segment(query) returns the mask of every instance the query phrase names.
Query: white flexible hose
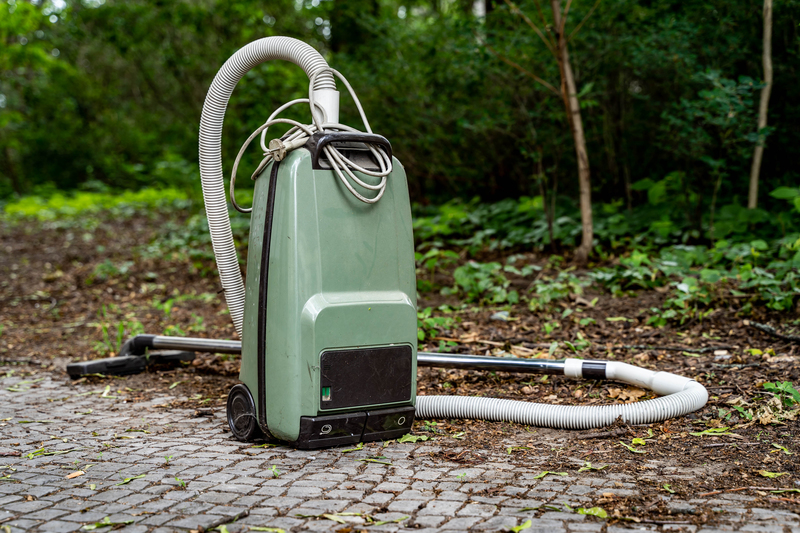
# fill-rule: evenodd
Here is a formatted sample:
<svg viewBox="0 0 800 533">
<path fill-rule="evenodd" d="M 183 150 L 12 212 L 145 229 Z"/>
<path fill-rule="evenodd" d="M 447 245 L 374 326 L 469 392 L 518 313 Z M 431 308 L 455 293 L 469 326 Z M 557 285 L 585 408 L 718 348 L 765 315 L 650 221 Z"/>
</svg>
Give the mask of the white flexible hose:
<svg viewBox="0 0 800 533">
<path fill-rule="evenodd" d="M 702 408 L 709 398 L 705 387 L 695 381 L 665 372 L 654 372 L 622 363 L 607 362 L 606 374 L 608 378 L 648 388 L 666 396 L 641 402 L 600 406 L 567 406 L 532 403 L 512 400 L 474 397 L 446 396 L 417 396 L 416 417 L 420 419 L 450 419 L 455 418 L 513 422 L 532 426 L 568 429 L 588 429 L 612 425 L 620 416 L 622 421 L 631 424 L 649 424 L 688 414 Z M 580 360 L 567 358 L 565 376 L 580 377 Z"/>
<path fill-rule="evenodd" d="M 225 195 L 221 157 L 221 143 L 223 122 L 229 99 L 237 83 L 250 69 L 267 60 L 280 59 L 290 61 L 301 67 L 310 78 L 314 77 L 313 90 L 335 90 L 335 80 L 324 59 L 314 48 L 303 42 L 289 37 L 268 37 L 253 42 L 243 47 L 227 60 L 214 78 L 205 100 L 201 116 L 199 140 L 199 153 L 202 188 L 213 248 L 225 297 L 234 326 L 240 337 L 242 333 L 245 299 L 245 290 L 232 234 Z"/>
</svg>

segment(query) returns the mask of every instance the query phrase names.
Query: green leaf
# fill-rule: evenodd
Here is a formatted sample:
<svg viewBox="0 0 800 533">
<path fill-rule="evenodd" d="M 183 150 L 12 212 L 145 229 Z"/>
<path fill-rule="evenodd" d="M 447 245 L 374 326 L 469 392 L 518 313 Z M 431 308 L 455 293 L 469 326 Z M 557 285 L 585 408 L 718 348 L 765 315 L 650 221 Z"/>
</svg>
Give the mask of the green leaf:
<svg viewBox="0 0 800 533">
<path fill-rule="evenodd" d="M 765 470 L 760 470 L 758 473 L 763 477 L 772 479 L 777 478 L 784 475 L 788 475 L 788 473 L 782 472 L 778 473 L 774 472 L 770 472 Z"/>
<path fill-rule="evenodd" d="M 698 436 L 720 436 L 731 435 L 734 433 L 729 432 L 730 427 L 722 427 L 718 428 L 712 428 L 699 432 L 693 432 L 689 435 Z"/>
<path fill-rule="evenodd" d="M 354 448 L 352 448 L 341 450 L 341 453 L 349 453 L 354 451 L 358 451 L 363 449 L 363 442 L 359 442 L 357 446 Z"/>
<path fill-rule="evenodd" d="M 230 533 L 226 525 L 221 525 L 215 528 L 213 528 L 217 530 L 221 533 Z"/>
<path fill-rule="evenodd" d="M 262 532 L 277 533 L 286 533 L 284 529 L 279 528 L 256 526 L 248 526 L 250 531 Z"/>
<path fill-rule="evenodd" d="M 787 455 L 792 455 L 794 454 L 787 449 L 787 448 L 775 443 L 772 443 L 773 448 L 774 447 L 778 449 L 775 451 L 782 451 Z"/>
<path fill-rule="evenodd" d="M 630 451 L 634 453 L 640 454 L 644 454 L 647 452 L 635 448 L 631 445 L 629 445 L 621 441 L 619 441 L 619 443 Z"/>
<path fill-rule="evenodd" d="M 625 317 L 606 317 L 605 320 L 610 322 L 627 321 L 632 321 L 632 320 Z"/>
<path fill-rule="evenodd" d="M 430 436 L 405 434 L 396 441 L 399 443 L 415 443 L 419 441 L 423 442 L 429 440 Z"/>
<path fill-rule="evenodd" d="M 140 475 L 127 478 L 126 478 L 120 482 L 114 485 L 117 486 L 129 484 L 132 481 L 138 479 L 145 478 L 147 474 L 142 474 Z"/>
<path fill-rule="evenodd" d="M 590 470 L 598 471 L 602 470 L 608 467 L 609 465 L 607 464 L 600 467 L 596 467 L 592 466 L 591 462 L 586 461 L 584 464 L 578 471 L 579 473 L 585 471 L 592 471 Z"/>
<path fill-rule="evenodd" d="M 532 519 L 531 521 L 530 519 L 525 522 L 517 526 L 510 527 L 509 530 L 510 531 L 514 533 L 518 533 L 526 529 L 529 529 L 532 525 Z"/>
<path fill-rule="evenodd" d="M 645 446 L 646 445 L 646 441 L 644 439 L 640 438 L 633 438 L 632 440 L 632 444 L 635 445 Z"/>
<path fill-rule="evenodd" d="M 322 517 L 336 522 L 342 524 L 346 524 L 346 521 L 338 516 L 334 514 L 329 514 L 325 513 L 327 514 L 322 514 Z"/>
<path fill-rule="evenodd" d="M 545 471 L 533 477 L 533 479 L 541 479 L 548 475 L 568 476 L 568 472 L 559 472 Z"/>
<path fill-rule="evenodd" d="M 664 484 L 662 488 L 671 494 L 675 494 L 676 492 L 676 491 L 672 489 L 670 484 Z"/>
<path fill-rule="evenodd" d="M 607 512 L 603 508 L 597 507 L 590 508 L 580 508 L 577 510 L 578 514 L 595 516 L 604 519 L 608 517 Z"/>
<path fill-rule="evenodd" d="M 373 457 L 357 459 L 357 461 L 364 462 L 375 463 L 380 464 L 389 465 L 393 464 L 390 461 L 386 460 L 388 458 L 380 456 L 382 457 Z"/>
<path fill-rule="evenodd" d="M 392 520 L 388 520 L 376 521 L 369 524 L 367 525 L 374 526 L 379 526 L 391 523 L 400 523 L 410 518 L 410 516 L 404 516 Z"/>
<path fill-rule="evenodd" d="M 800 189 L 783 186 L 781 186 L 770 192 L 770 196 L 771 196 L 777 199 L 782 199 L 789 200 L 800 196 Z"/>
<path fill-rule="evenodd" d="M 525 446 L 512 446 L 507 448 L 507 455 L 511 455 L 513 451 L 524 451 L 531 450 L 532 448 Z"/>
<path fill-rule="evenodd" d="M 134 522 L 134 520 L 130 520 L 118 522 L 112 522 L 109 516 L 107 516 L 100 521 L 93 524 L 83 526 L 82 529 L 89 531 L 94 530 L 99 528 L 119 526 L 120 525 L 126 525 L 130 524 Z"/>
</svg>

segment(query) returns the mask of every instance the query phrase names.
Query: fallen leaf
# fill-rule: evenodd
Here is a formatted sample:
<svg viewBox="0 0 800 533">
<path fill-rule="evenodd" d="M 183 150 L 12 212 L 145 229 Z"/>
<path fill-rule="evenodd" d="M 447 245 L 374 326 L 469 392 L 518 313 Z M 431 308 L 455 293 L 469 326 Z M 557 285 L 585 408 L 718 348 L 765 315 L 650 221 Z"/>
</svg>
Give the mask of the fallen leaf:
<svg viewBox="0 0 800 533">
<path fill-rule="evenodd" d="M 781 473 L 771 472 L 764 470 L 757 471 L 761 476 L 772 479 L 772 478 L 776 478 L 784 475 L 788 475 L 788 473 L 782 472 Z"/>
<path fill-rule="evenodd" d="M 551 475 L 566 476 L 569 474 L 566 472 L 557 472 L 545 471 L 533 477 L 533 479 L 541 479 L 545 477 L 547 475 Z"/>
<path fill-rule="evenodd" d="M 644 454 L 647 453 L 643 450 L 636 449 L 636 448 L 621 441 L 619 441 L 619 443 L 630 451 L 634 453 L 640 454 Z"/>
<path fill-rule="evenodd" d="M 699 432 L 693 432 L 689 435 L 698 436 L 716 436 L 735 435 L 729 432 L 730 427 L 720 427 L 718 428 L 712 428 Z"/>
<path fill-rule="evenodd" d="M 78 470 L 66 476 L 66 479 L 72 479 L 81 476 L 85 474 L 85 472 L 81 470 Z"/>
<path fill-rule="evenodd" d="M 597 507 L 590 508 L 578 508 L 577 512 L 578 514 L 595 516 L 604 519 L 608 517 L 607 512 L 603 508 Z"/>
<path fill-rule="evenodd" d="M 126 478 L 122 481 L 116 484 L 114 486 L 125 485 L 129 483 L 134 480 L 143 478 L 147 475 L 145 474 L 140 474 L 142 475 L 135 476 L 128 478 Z"/>
<path fill-rule="evenodd" d="M 423 442 L 429 440 L 430 436 L 405 434 L 396 441 L 399 443 L 415 443 L 419 441 Z"/>
<path fill-rule="evenodd" d="M 510 527 L 509 530 L 510 531 L 514 533 L 518 533 L 523 530 L 528 529 L 532 526 L 532 522 L 530 519 L 525 522 L 517 526 Z"/>
<path fill-rule="evenodd" d="M 103 520 L 96 522 L 93 524 L 83 526 L 82 529 L 87 530 L 94 530 L 100 528 L 108 527 L 112 527 L 120 525 L 126 525 L 130 524 L 134 522 L 134 520 L 130 520 L 118 522 L 112 522 L 109 516 L 106 516 Z"/>
</svg>

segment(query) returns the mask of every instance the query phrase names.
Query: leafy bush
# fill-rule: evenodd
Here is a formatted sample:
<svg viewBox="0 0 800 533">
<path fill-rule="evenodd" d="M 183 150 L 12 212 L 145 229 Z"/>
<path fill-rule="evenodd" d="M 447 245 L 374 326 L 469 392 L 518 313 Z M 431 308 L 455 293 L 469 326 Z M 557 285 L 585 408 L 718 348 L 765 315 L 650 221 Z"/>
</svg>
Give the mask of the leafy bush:
<svg viewBox="0 0 800 533">
<path fill-rule="evenodd" d="M 138 191 L 125 191 L 117 193 L 105 192 L 77 192 L 68 195 L 58 192 L 46 198 L 41 196 L 26 196 L 5 205 L 4 213 L 13 218 L 33 218 L 44 221 L 66 218 L 73 218 L 107 211 L 113 214 L 131 215 L 138 210 L 168 207 L 178 209 L 186 209 L 192 204 L 185 192 L 174 189 L 160 189 L 146 188 Z"/>
</svg>

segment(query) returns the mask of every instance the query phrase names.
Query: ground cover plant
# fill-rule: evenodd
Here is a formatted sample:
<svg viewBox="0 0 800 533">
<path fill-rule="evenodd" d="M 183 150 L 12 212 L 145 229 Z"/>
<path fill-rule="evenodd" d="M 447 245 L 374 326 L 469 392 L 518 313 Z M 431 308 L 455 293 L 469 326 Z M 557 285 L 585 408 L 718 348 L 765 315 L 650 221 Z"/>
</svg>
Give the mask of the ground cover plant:
<svg viewBox="0 0 800 533">
<path fill-rule="evenodd" d="M 666 241 L 656 244 L 629 233 L 598 234 L 598 250 L 589 267 L 576 268 L 565 245 L 544 240 L 534 243 L 501 242 L 514 234 L 514 223 L 459 229 L 459 224 L 421 223 L 433 208 L 420 208 L 416 219 L 419 346 L 425 350 L 541 358 L 583 357 L 616 360 L 693 377 L 709 388 L 711 399 L 705 409 L 687 417 L 645 427 L 620 426 L 597 432 L 566 432 L 479 421 L 447 420 L 417 422 L 408 442 L 430 442 L 440 447 L 436 459 L 468 467 L 496 453 L 523 465 L 531 454 L 549 454 L 547 474 L 590 472 L 600 476 L 644 468 L 639 458 L 660 459 L 679 468 L 713 468 L 707 483 L 645 483 L 635 496 L 599 498 L 578 510 L 551 501 L 539 511 L 583 512 L 612 523 L 642 520 L 714 524 L 714 512 L 701 507 L 688 514 L 677 514 L 664 503 L 651 504 L 658 495 L 701 496 L 735 489 L 773 508 L 796 509 L 797 449 L 800 375 L 797 344 L 800 325 L 796 236 L 788 233 L 769 240 L 756 232 L 727 240 Z M 113 355 L 124 339 L 139 332 L 230 338 L 234 335 L 219 288 L 205 225 L 197 204 L 123 203 L 87 216 L 79 208 L 42 217 L 9 209 L 1 218 L 0 357 L 4 376 L 30 376 L 13 387 L 21 391 L 36 387 L 40 371 L 62 373 L 66 362 Z M 637 388 L 602 382 L 573 382 L 560 377 L 421 369 L 418 394 L 478 395 L 551 403 L 587 405 L 645 400 L 653 395 Z M 238 357 L 200 353 L 194 362 L 122 378 L 90 376 L 80 382 L 96 384 L 98 397 L 121 397 L 136 403 L 167 392 L 175 397 L 171 406 L 222 409 L 228 388 L 238 380 Z M 490 206 L 473 203 L 475 213 L 518 213 L 523 201 Z M 246 250 L 247 220 L 243 216 L 233 222 L 240 253 Z M 470 240 L 464 234 L 491 230 L 496 236 Z M 365 444 L 369 456 L 381 456 L 379 445 Z M 47 205 L 44 197 L 26 204 Z M 562 444 L 550 450 L 554 437 Z"/>
</svg>

